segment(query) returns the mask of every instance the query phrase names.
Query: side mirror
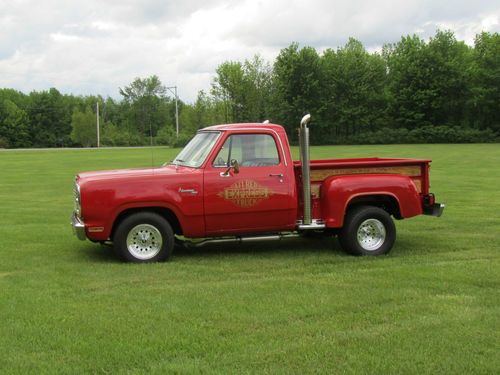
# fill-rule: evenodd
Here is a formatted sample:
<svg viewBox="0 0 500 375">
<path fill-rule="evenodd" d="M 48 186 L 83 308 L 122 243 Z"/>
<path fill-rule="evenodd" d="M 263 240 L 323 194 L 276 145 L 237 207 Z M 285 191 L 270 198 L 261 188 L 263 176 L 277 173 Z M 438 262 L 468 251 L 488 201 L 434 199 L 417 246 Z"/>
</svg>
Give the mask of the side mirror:
<svg viewBox="0 0 500 375">
<path fill-rule="evenodd" d="M 237 160 L 235 159 L 231 159 L 230 164 L 230 165 L 226 170 L 226 171 L 220 173 L 220 176 L 223 177 L 229 177 L 230 175 L 229 173 L 231 169 L 232 168 L 235 174 L 239 173 L 239 164 Z"/>
<path fill-rule="evenodd" d="M 230 165 L 233 169 L 235 174 L 239 173 L 239 164 L 237 160 L 235 159 L 231 159 Z"/>
</svg>

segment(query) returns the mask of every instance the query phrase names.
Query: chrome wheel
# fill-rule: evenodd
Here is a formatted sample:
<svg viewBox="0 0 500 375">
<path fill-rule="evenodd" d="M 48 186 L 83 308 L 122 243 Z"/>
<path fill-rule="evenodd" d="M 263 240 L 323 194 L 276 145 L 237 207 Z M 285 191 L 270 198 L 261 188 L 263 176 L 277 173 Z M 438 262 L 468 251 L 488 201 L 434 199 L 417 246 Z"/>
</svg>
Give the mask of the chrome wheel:
<svg viewBox="0 0 500 375">
<path fill-rule="evenodd" d="M 357 231 L 357 239 L 358 243 L 364 250 L 369 251 L 376 251 L 382 246 L 385 241 L 386 236 L 386 232 L 385 227 L 382 222 L 376 219 L 371 218 L 362 222 Z"/>
<path fill-rule="evenodd" d="M 155 226 L 148 224 L 139 224 L 132 228 L 127 235 L 126 244 L 127 248 L 131 255 L 140 260 L 147 260 L 153 258 L 160 252 L 162 245 L 162 236 L 159 230 Z"/>
</svg>

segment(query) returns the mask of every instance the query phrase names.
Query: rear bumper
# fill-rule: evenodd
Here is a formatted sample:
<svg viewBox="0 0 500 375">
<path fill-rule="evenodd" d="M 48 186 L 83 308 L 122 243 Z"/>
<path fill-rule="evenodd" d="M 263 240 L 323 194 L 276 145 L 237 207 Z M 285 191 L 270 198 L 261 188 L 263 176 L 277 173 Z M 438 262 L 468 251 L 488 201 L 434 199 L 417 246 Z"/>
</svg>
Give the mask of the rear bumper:
<svg viewBox="0 0 500 375">
<path fill-rule="evenodd" d="M 71 223 L 73 232 L 79 240 L 84 240 L 86 239 L 85 226 L 84 222 L 77 216 L 75 212 L 74 211 L 71 217 Z"/>
<path fill-rule="evenodd" d="M 433 216 L 439 217 L 441 216 L 444 210 L 445 206 L 445 204 L 438 203 L 434 203 L 434 204 L 426 206 L 424 206 L 423 214 Z"/>
</svg>

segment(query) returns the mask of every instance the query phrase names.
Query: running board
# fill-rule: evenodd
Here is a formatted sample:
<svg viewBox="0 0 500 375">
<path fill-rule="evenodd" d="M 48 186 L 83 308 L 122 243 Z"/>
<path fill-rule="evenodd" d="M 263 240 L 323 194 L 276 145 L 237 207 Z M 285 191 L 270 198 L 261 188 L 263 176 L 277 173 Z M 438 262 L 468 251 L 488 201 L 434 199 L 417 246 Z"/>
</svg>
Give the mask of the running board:
<svg viewBox="0 0 500 375">
<path fill-rule="evenodd" d="M 279 233 L 275 235 L 251 236 L 225 237 L 220 238 L 216 238 L 203 240 L 199 242 L 195 242 L 188 240 L 182 243 L 187 247 L 193 247 L 197 248 L 202 247 L 206 245 L 213 244 L 243 243 L 248 242 L 271 241 L 277 241 L 290 238 L 295 238 L 301 236 L 297 233 Z"/>
<path fill-rule="evenodd" d="M 301 220 L 297 221 L 296 225 L 299 230 L 315 230 L 324 229 L 325 227 L 325 225 L 323 221 L 318 219 L 313 219 L 311 223 L 312 224 L 303 224 L 303 221 Z"/>
</svg>

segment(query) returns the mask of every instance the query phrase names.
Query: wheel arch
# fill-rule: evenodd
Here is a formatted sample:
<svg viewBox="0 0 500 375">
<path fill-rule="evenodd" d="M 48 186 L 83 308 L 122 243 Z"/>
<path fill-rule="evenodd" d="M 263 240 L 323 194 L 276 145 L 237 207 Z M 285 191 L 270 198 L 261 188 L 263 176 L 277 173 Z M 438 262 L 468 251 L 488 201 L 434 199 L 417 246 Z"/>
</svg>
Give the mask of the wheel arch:
<svg viewBox="0 0 500 375">
<path fill-rule="evenodd" d="M 346 203 L 344 217 L 348 211 L 360 206 L 374 206 L 382 209 L 392 216 L 397 219 L 402 219 L 400 205 L 399 201 L 396 196 L 388 193 L 381 193 L 377 194 L 363 194 L 354 196 L 349 199 Z"/>
<path fill-rule="evenodd" d="M 159 215 L 167 220 L 171 226 L 174 234 L 178 235 L 182 235 L 183 233 L 182 227 L 175 213 L 171 210 L 167 208 L 159 206 L 153 206 L 149 207 L 135 207 L 126 209 L 120 212 L 116 217 L 113 223 L 110 235 L 110 238 L 113 239 L 116 230 L 123 220 L 131 215 L 135 213 L 142 212 L 150 212 L 155 213 Z"/>
</svg>

